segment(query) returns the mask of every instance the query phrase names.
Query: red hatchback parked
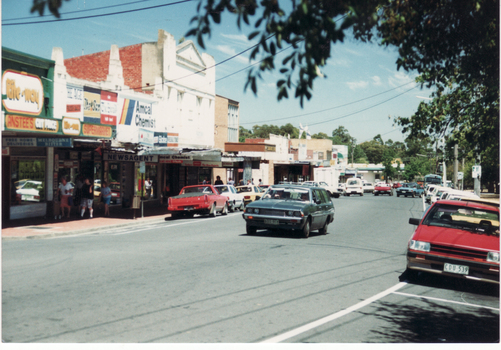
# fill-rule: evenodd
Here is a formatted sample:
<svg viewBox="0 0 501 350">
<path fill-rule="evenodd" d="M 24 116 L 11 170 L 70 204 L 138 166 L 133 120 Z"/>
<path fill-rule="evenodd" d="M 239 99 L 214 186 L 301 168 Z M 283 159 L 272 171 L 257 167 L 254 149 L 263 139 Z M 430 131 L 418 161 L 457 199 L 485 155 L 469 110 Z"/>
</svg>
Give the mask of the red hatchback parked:
<svg viewBox="0 0 501 350">
<path fill-rule="evenodd" d="M 422 219 L 410 218 L 409 223 L 418 226 L 408 243 L 407 258 L 407 268 L 411 271 L 422 271 L 468 279 L 499 284 L 499 264 L 500 260 L 499 241 L 499 207 L 487 205 L 466 201 L 437 201 L 427 211 Z"/>
</svg>

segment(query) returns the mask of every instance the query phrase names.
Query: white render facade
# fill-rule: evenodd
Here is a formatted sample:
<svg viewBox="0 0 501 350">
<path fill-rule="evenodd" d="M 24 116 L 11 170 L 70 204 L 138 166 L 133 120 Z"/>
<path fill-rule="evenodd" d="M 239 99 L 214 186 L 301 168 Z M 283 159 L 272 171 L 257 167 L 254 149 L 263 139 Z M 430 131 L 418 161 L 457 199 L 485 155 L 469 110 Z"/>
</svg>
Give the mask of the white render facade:
<svg viewBox="0 0 501 350">
<path fill-rule="evenodd" d="M 117 102 L 115 107 L 111 108 L 111 113 L 115 113 L 117 121 L 117 133 L 114 141 L 124 143 L 139 143 L 142 133 L 167 133 L 172 146 L 179 149 L 212 149 L 214 145 L 215 99 L 215 62 L 212 56 L 205 53 L 199 53 L 192 41 L 185 41 L 177 46 L 173 35 L 159 29 L 157 42 L 141 44 L 141 70 L 140 85 L 150 93 L 137 92 L 137 86 L 127 86 L 124 80 L 123 63 L 120 59 L 120 49 L 115 45 L 111 46 L 107 68 L 108 74 L 105 80 L 96 81 L 73 77 L 67 72 L 62 48 L 54 48 L 52 52 L 52 60 L 56 61 L 54 79 L 54 94 L 57 101 L 66 101 L 66 103 L 56 103 L 54 109 L 54 118 L 73 117 L 83 122 L 83 112 L 68 114 L 67 105 L 76 102 L 69 98 L 72 85 L 81 91 L 84 86 L 117 93 Z M 128 125 L 120 122 L 126 111 L 126 102 L 135 101 L 136 107 L 132 120 Z"/>
</svg>

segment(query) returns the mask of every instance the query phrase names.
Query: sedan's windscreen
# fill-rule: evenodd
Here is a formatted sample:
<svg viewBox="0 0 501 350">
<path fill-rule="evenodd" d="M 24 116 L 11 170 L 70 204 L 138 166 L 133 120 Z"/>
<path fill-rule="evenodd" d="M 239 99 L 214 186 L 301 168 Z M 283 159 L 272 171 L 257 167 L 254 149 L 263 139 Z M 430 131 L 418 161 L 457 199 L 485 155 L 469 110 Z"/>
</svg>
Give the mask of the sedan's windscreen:
<svg viewBox="0 0 501 350">
<path fill-rule="evenodd" d="M 430 210 L 430 211 L 423 222 L 423 224 L 431 226 L 439 226 L 455 228 L 479 233 L 494 234 L 499 235 L 499 214 L 498 212 L 475 208 L 450 205 L 437 205 Z"/>
<path fill-rule="evenodd" d="M 304 189 L 288 188 L 272 187 L 274 188 L 269 188 L 263 197 L 263 200 L 291 200 L 306 201 L 310 201 L 309 191 Z"/>
</svg>

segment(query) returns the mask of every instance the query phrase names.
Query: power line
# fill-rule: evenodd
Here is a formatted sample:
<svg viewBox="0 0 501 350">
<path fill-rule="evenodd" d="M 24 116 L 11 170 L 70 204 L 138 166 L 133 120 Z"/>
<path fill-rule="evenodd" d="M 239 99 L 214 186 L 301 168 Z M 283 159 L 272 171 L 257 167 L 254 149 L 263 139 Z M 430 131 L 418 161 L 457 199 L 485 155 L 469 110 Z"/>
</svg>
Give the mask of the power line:
<svg viewBox="0 0 501 350">
<path fill-rule="evenodd" d="M 240 125 L 257 124 L 265 122 L 285 120 L 289 120 L 295 118 L 302 117 L 314 114 L 316 114 L 335 109 L 358 103 L 389 92 L 410 84 L 415 82 L 412 81 L 396 87 L 374 95 L 358 100 L 341 105 L 321 110 L 303 114 L 292 116 L 274 119 L 269 119 L 261 121 L 253 122 L 240 123 Z M 377 106 L 383 103 L 387 102 L 408 92 L 415 88 L 414 86 L 413 88 L 408 90 L 401 94 L 395 96 L 382 102 L 356 112 L 337 118 L 313 124 L 309 124 L 310 126 L 319 124 L 340 119 L 347 117 L 356 113 L 362 112 L 366 110 Z"/>
<path fill-rule="evenodd" d="M 64 15 L 78 13 L 93 11 L 95 11 L 112 8 L 130 5 L 139 3 L 143 2 L 152 1 L 150 0 L 138 0 L 140 1 L 136 1 L 125 3 L 100 7 L 87 9 L 78 10 L 65 12 L 59 14 Z M 2 19 L 2 22 L 23 20 L 28 19 L 33 19 L 33 15 L 29 17 L 12 18 L 8 19 Z M 51 17 L 54 15 L 50 14 L 40 16 L 38 17 Z"/>
<path fill-rule="evenodd" d="M 176 2 L 147 7 L 138 9 L 128 10 L 104 14 L 93 15 L 64 19 L 60 19 L 44 21 L 24 22 L 14 23 L 10 23 L 2 24 L 2 26 L 8 26 L 23 25 L 34 24 L 47 23 L 58 22 L 78 20 L 109 16 L 129 13 L 147 10 L 153 9 L 185 3 L 195 1 L 193 0 L 182 0 Z"/>
</svg>

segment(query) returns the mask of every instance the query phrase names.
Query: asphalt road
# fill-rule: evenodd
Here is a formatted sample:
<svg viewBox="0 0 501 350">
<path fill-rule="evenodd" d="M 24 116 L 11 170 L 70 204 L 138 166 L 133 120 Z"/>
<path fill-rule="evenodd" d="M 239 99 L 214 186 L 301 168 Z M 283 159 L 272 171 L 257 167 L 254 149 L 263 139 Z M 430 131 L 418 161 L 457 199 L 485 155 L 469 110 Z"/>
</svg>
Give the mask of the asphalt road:
<svg viewBox="0 0 501 350">
<path fill-rule="evenodd" d="M 499 342 L 499 286 L 468 283 L 422 275 L 417 281 L 407 281 L 404 274 L 406 244 L 415 226 L 407 224 L 409 217 L 421 217 L 423 208 L 421 199 L 366 195 L 362 197 L 353 196 L 333 199 L 336 210 L 335 220 L 325 236 L 314 233 L 307 240 L 280 232 L 259 231 L 256 236 L 246 236 L 244 220 L 239 212 L 215 218 L 201 217 L 164 222 L 160 224 L 59 238 L 2 242 L 2 337 L 4 342 L 71 343 L 258 343 L 262 342 L 303 343 L 428 343 Z"/>
</svg>

